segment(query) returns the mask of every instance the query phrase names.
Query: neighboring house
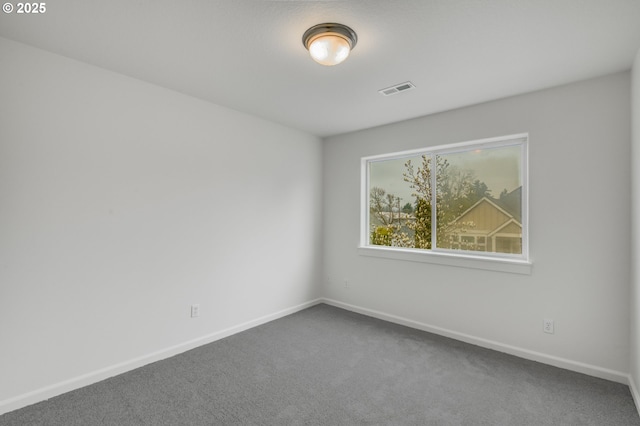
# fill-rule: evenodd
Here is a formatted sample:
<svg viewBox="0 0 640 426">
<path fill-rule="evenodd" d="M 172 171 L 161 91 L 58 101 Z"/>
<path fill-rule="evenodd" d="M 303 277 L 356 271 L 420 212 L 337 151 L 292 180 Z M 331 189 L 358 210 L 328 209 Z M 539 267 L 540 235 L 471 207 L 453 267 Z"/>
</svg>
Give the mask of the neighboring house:
<svg viewBox="0 0 640 426">
<path fill-rule="evenodd" d="M 450 242 L 447 248 L 490 252 L 511 253 L 518 254 L 522 253 L 522 237 L 521 210 L 522 188 L 520 187 L 498 199 L 486 196 L 481 199 L 464 212 L 453 222 Z"/>
</svg>

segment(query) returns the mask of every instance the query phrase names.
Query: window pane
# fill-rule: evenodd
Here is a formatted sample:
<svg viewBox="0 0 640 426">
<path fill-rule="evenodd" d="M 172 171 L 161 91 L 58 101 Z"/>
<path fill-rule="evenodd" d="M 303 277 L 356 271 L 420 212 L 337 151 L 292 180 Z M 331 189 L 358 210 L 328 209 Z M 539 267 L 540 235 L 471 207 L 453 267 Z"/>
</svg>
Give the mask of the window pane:
<svg viewBox="0 0 640 426">
<path fill-rule="evenodd" d="M 435 156 L 438 172 L 436 179 L 436 223 L 437 247 L 455 250 L 466 250 L 516 254 L 522 254 L 522 183 L 521 179 L 522 145 L 476 149 L 439 155 Z"/>
<path fill-rule="evenodd" d="M 415 232 L 414 228 L 416 203 L 414 195 L 415 191 L 405 177 L 408 166 L 422 161 L 421 157 L 419 156 L 397 158 L 369 163 L 369 244 L 401 247 L 414 247 Z"/>
</svg>

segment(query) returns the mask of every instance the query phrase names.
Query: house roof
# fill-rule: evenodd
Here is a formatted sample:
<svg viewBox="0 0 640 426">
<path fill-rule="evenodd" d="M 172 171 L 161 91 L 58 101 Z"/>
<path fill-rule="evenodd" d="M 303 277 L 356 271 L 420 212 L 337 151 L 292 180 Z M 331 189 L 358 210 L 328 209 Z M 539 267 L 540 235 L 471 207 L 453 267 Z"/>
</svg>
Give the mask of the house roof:
<svg viewBox="0 0 640 426">
<path fill-rule="evenodd" d="M 485 196 L 483 197 L 466 210 L 457 217 L 454 222 L 463 217 L 483 203 L 488 203 L 503 212 L 507 216 L 515 220 L 520 226 L 522 221 L 521 199 L 522 195 L 522 187 L 519 187 L 514 190 L 502 196 L 498 199 L 490 196 Z"/>
<path fill-rule="evenodd" d="M 522 212 L 521 208 L 522 204 L 522 188 L 521 186 L 501 197 L 498 199 L 490 197 L 491 201 L 514 218 L 518 223 L 522 223 Z"/>
</svg>

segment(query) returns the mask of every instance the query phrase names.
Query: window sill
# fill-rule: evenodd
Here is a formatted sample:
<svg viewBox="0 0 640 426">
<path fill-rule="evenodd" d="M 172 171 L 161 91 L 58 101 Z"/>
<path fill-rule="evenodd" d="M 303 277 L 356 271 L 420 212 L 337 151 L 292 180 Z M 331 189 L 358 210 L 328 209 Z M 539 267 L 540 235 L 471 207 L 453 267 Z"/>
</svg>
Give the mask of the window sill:
<svg viewBox="0 0 640 426">
<path fill-rule="evenodd" d="M 406 261 L 429 263 L 458 267 L 530 275 L 532 270 L 532 263 L 529 261 L 514 259 L 495 258 L 469 255 L 453 254 L 438 252 L 427 252 L 420 250 L 365 246 L 359 246 L 358 251 L 359 255 Z"/>
</svg>

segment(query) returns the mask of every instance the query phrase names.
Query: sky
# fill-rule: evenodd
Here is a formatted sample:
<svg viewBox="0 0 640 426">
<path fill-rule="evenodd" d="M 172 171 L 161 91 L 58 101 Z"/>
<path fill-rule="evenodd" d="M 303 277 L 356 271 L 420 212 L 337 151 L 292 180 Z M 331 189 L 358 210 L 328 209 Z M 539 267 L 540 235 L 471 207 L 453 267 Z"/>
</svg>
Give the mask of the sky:
<svg viewBox="0 0 640 426">
<path fill-rule="evenodd" d="M 476 178 L 486 184 L 491 191 L 491 195 L 497 198 L 504 189 L 511 191 L 521 186 L 521 145 L 514 145 L 505 147 L 487 148 L 447 154 L 443 155 L 452 167 L 457 167 L 461 170 L 471 170 Z M 374 162 L 370 162 L 370 178 L 369 187 L 380 187 L 401 198 L 401 205 L 414 202 L 412 191 L 407 182 L 404 182 L 403 175 L 406 170 L 405 163 L 410 158 L 415 169 L 423 163 L 420 155 L 413 156 Z"/>
</svg>

